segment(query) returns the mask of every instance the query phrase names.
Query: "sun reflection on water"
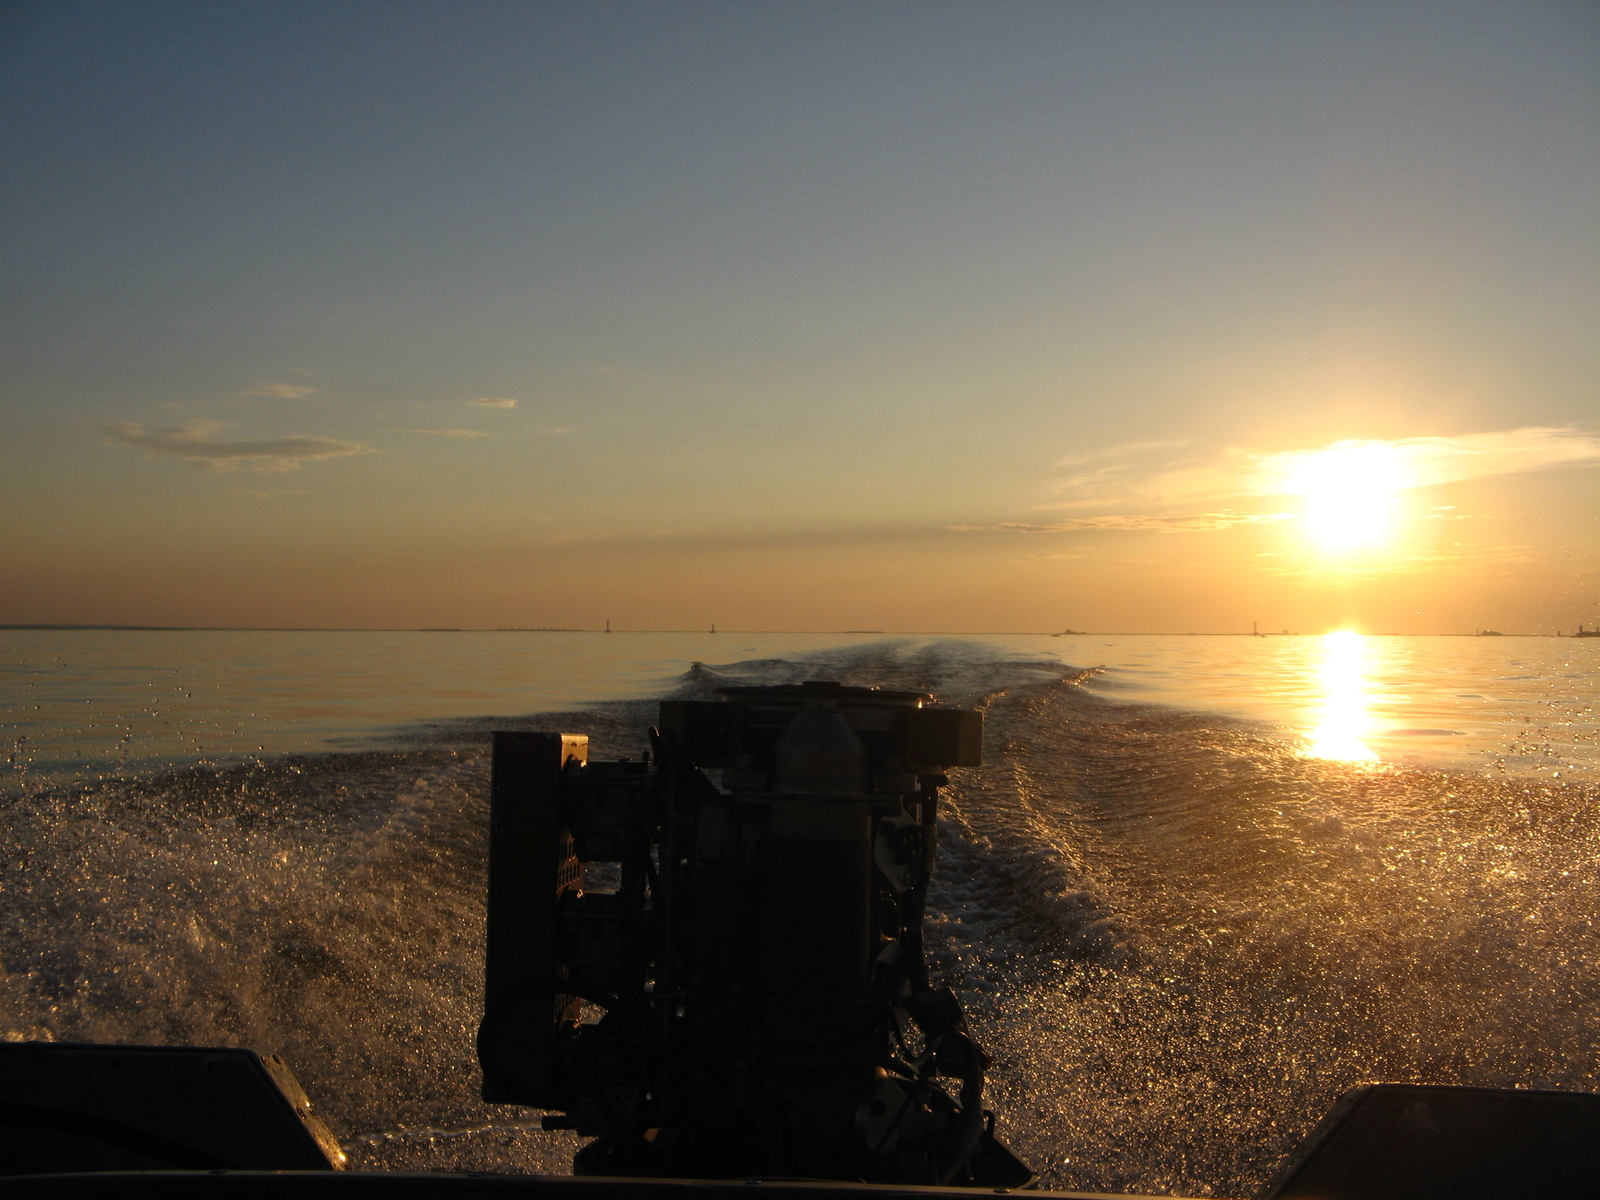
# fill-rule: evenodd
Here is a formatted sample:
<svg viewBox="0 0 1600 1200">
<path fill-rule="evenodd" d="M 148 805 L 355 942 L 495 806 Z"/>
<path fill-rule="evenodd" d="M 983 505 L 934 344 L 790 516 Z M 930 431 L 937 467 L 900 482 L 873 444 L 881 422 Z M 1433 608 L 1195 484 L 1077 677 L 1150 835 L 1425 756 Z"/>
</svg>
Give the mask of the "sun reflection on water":
<svg viewBox="0 0 1600 1200">
<path fill-rule="evenodd" d="M 1371 731 L 1372 721 L 1367 712 L 1366 661 L 1366 640 L 1361 634 L 1348 630 L 1327 633 L 1322 639 L 1322 656 L 1318 673 L 1322 694 L 1320 719 L 1309 735 L 1309 744 L 1305 752 L 1308 757 L 1337 761 L 1358 762 L 1376 761 L 1377 755 L 1362 741 Z"/>
</svg>

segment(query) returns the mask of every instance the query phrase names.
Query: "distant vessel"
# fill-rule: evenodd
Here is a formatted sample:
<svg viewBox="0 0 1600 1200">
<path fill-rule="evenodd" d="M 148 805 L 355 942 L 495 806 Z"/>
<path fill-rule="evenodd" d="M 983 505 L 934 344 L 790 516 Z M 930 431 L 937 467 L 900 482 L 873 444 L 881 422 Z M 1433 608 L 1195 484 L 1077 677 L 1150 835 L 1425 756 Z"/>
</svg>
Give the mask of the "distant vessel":
<svg viewBox="0 0 1600 1200">
<path fill-rule="evenodd" d="M 1067 635 L 1081 635 L 1086 632 L 1069 628 L 1057 633 L 1053 633 L 1049 636 L 1056 637 Z"/>
<path fill-rule="evenodd" d="M 608 634 L 612 632 L 609 619 L 608 617 L 605 622 L 605 627 L 604 632 Z"/>
<path fill-rule="evenodd" d="M 1581 623 L 1573 636 L 1581 638 L 1596 637 L 1600 637 L 1600 629 L 1586 630 Z"/>
<path fill-rule="evenodd" d="M 1500 631 L 1488 630 L 1481 630 L 1477 632 L 1476 636 L 1482 637 L 1493 636 L 1504 636 Z"/>
</svg>

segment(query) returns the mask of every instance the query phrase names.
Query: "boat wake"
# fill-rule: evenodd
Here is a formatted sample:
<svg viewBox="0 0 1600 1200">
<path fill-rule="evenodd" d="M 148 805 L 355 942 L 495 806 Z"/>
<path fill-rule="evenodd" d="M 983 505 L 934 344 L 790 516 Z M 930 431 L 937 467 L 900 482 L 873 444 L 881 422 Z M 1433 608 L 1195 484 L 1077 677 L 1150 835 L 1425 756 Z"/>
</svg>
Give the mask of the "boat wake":
<svg viewBox="0 0 1600 1200">
<path fill-rule="evenodd" d="M 995 1061 L 991 1097 L 1005 1140 L 1055 1187 L 1200 1195 L 1250 1194 L 1343 1089 L 1372 1079 L 1600 1089 L 1600 947 L 1591 904 L 1600 868 L 1599 786 L 1314 761 L 1240 721 L 1125 703 L 1059 663 L 999 657 L 993 647 L 954 642 L 871 644 L 792 659 L 695 666 L 673 694 L 706 698 L 721 684 L 814 680 L 924 689 L 986 714 L 986 767 L 952 774 L 928 935 L 933 964 L 962 994 Z M 306 756 L 25 794 L 5 808 L 0 919 L 0 1032 L 7 1038 L 246 1045 L 284 1055 L 358 1167 L 566 1171 L 576 1140 L 539 1130 L 527 1109 L 489 1110 L 478 1101 L 472 1038 L 480 1004 L 488 729 L 519 728 L 589 732 L 596 758 L 640 754 L 655 702 L 643 699 L 572 713 L 491 717 L 403 729 L 388 751 Z"/>
</svg>

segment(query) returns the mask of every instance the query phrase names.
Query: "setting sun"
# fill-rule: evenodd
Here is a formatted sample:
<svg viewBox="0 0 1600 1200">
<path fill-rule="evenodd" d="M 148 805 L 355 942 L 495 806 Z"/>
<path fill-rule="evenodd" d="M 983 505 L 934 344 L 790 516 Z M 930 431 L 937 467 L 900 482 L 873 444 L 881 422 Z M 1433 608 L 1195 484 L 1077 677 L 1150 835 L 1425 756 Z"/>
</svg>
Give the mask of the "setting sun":
<svg viewBox="0 0 1600 1200">
<path fill-rule="evenodd" d="M 1399 505 L 1398 493 L 1409 485 L 1401 456 L 1388 444 L 1372 442 L 1346 442 L 1295 458 L 1287 467 L 1284 491 L 1306 497 L 1302 515 L 1307 533 L 1326 551 L 1337 552 L 1377 546 L 1392 540 L 1396 530 Z"/>
</svg>

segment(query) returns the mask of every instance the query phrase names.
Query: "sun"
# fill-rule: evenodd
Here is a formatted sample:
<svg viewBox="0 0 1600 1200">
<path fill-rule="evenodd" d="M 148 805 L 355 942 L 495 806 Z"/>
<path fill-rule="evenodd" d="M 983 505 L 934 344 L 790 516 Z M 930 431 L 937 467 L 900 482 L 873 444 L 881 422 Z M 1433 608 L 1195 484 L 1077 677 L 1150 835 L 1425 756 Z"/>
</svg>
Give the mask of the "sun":
<svg viewBox="0 0 1600 1200">
<path fill-rule="evenodd" d="M 1326 551 L 1336 553 L 1380 546 L 1394 538 L 1398 524 L 1400 492 L 1410 485 L 1403 460 L 1393 447 L 1382 443 L 1349 441 L 1338 443 L 1324 449 L 1294 456 L 1286 465 L 1283 492 L 1305 497 L 1302 518 L 1306 532 Z"/>
</svg>

